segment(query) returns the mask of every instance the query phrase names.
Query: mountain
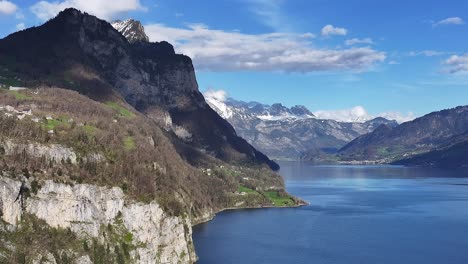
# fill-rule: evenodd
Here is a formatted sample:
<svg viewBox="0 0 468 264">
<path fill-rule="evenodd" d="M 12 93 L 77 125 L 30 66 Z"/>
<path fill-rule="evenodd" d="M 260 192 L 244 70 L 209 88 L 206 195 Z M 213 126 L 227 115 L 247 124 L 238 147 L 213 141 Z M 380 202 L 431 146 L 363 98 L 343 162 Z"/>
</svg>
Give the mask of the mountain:
<svg viewBox="0 0 468 264">
<path fill-rule="evenodd" d="M 218 95 L 214 92 L 206 92 L 205 96 L 208 104 L 224 118 L 232 124 L 239 135 L 244 138 L 255 147 L 271 157 L 282 159 L 322 160 L 328 154 L 333 153 L 357 137 L 372 131 L 382 124 L 393 126 L 397 125 L 396 121 L 392 121 L 382 118 L 377 118 L 364 122 L 340 122 L 333 120 L 326 120 L 318 119 L 305 106 L 296 106 L 288 108 L 280 104 L 267 105 L 255 102 L 244 102 Z"/>
<path fill-rule="evenodd" d="M 416 166 L 423 166 L 444 167 L 448 168 L 467 167 L 468 165 L 468 132 L 463 134 L 455 137 L 447 141 L 447 143 L 443 145 L 438 147 L 434 150 L 408 158 L 407 158 L 393 162 L 393 164 L 399 165 Z"/>
<path fill-rule="evenodd" d="M 408 158 L 420 154 L 435 150 L 440 147 L 447 145 L 454 139 L 468 131 L 468 106 L 460 106 L 455 108 L 434 112 L 409 122 L 404 123 L 394 128 L 388 126 L 382 125 L 372 132 L 357 138 L 342 148 L 338 153 L 339 157 L 343 160 L 348 161 L 365 161 L 374 161 L 387 163 L 393 161 Z"/>
<path fill-rule="evenodd" d="M 20 84 L 29 87 L 36 87 L 42 85 L 60 87 L 75 90 L 92 98 L 103 101 L 108 100 L 116 93 L 138 110 L 178 131 L 183 131 L 179 134 L 191 146 L 209 153 L 216 157 L 230 162 L 266 164 L 273 169 L 279 169 L 278 165 L 270 160 L 237 135 L 231 125 L 210 108 L 199 91 L 191 58 L 176 54 L 172 45 L 166 42 L 152 43 L 142 41 L 130 42 L 108 23 L 89 15 L 85 15 L 74 9 L 67 9 L 40 27 L 33 28 L 10 35 L 0 42 L 0 67 L 6 70 L 6 79 L 13 77 L 19 79 Z M 139 34 L 126 29 L 141 27 L 128 25 L 120 28 L 126 34 L 131 37 Z M 182 155 L 187 152 L 181 150 Z"/>
<path fill-rule="evenodd" d="M 143 26 L 140 22 L 133 19 L 128 19 L 124 21 L 122 21 L 118 20 L 111 23 L 111 25 L 125 37 L 131 43 L 140 41 L 143 42 L 149 42 L 149 38 L 146 34 Z"/>
<path fill-rule="evenodd" d="M 237 135 L 231 125 L 210 108 L 199 91 L 191 58 L 176 53 L 168 42 L 151 43 L 144 40 L 128 40 L 107 22 L 74 9 L 66 9 L 43 25 L 18 32 L 0 40 L 0 154 L 0 262 L 27 263 L 43 262 L 54 263 L 195 263 L 196 259 L 192 238 L 192 225 L 206 221 L 225 208 L 277 206 L 294 206 L 304 203 L 285 192 L 283 179 L 271 169 L 278 169 L 277 165 Z M 127 30 L 128 36 L 136 36 Z"/>
</svg>

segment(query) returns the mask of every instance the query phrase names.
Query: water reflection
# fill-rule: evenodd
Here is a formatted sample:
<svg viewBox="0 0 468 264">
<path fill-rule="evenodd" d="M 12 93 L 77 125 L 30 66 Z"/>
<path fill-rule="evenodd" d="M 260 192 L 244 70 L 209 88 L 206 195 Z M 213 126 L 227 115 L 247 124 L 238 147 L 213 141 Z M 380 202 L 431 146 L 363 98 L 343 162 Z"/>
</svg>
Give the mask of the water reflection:
<svg viewBox="0 0 468 264">
<path fill-rule="evenodd" d="M 468 238 L 468 181 L 466 169 L 453 171 L 422 168 L 410 168 L 390 166 L 315 166 L 305 163 L 286 162 L 281 164 L 288 191 L 310 202 L 310 206 L 290 209 L 276 209 L 229 211 L 220 214 L 211 222 L 194 228 L 194 241 L 201 263 L 328 263 L 346 264 L 377 263 L 381 264 L 394 263 L 468 263 Z"/>
</svg>

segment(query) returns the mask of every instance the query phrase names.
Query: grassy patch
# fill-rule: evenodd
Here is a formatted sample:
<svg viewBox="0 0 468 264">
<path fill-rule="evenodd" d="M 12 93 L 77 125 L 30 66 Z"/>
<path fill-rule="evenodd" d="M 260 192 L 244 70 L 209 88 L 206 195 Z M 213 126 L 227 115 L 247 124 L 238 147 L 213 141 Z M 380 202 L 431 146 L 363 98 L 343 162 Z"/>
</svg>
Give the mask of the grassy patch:
<svg viewBox="0 0 468 264">
<path fill-rule="evenodd" d="M 31 100 L 32 98 L 33 97 L 24 94 L 18 91 L 9 91 L 10 94 L 14 96 L 17 100 Z"/>
<path fill-rule="evenodd" d="M 132 150 L 136 149 L 136 144 L 134 138 L 132 136 L 128 136 L 124 138 L 124 142 L 123 140 L 125 150 Z"/>
<path fill-rule="evenodd" d="M 91 135 L 98 129 L 94 126 L 90 125 L 84 125 L 82 128 L 85 132 L 87 135 Z"/>
<path fill-rule="evenodd" d="M 243 193 L 242 192 L 250 194 L 251 193 L 257 193 L 256 191 L 249 188 L 243 186 L 239 186 L 238 188 L 238 192 L 239 192 Z"/>
<path fill-rule="evenodd" d="M 127 117 L 129 118 L 134 117 L 134 113 L 133 113 L 127 109 L 115 102 L 108 101 L 108 102 L 104 103 L 108 106 L 119 113 L 119 115 L 123 117 Z"/>
<path fill-rule="evenodd" d="M 133 239 L 133 234 L 131 232 L 127 232 L 123 237 L 124 242 L 128 243 L 132 243 Z"/>
<path fill-rule="evenodd" d="M 46 121 L 45 119 L 44 128 L 47 130 L 53 130 L 58 126 L 64 123 L 62 120 L 56 119 L 47 119 Z"/>
<path fill-rule="evenodd" d="M 276 206 L 291 206 L 295 204 L 293 200 L 288 196 L 282 196 L 276 191 L 268 191 L 263 194 Z"/>
</svg>

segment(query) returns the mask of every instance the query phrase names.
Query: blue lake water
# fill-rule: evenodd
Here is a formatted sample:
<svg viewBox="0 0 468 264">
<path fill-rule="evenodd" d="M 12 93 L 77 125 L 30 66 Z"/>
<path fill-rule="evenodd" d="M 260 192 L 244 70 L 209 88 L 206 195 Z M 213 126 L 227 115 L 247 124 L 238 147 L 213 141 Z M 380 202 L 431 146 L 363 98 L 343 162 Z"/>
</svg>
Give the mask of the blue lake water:
<svg viewBox="0 0 468 264">
<path fill-rule="evenodd" d="M 218 214 L 214 220 L 194 228 L 194 241 L 200 264 L 223 263 L 302 263 L 325 264 L 396 264 L 407 263 L 468 264 L 468 169 L 451 171 L 422 168 L 409 168 L 393 166 L 316 166 L 305 163 L 293 162 L 283 162 L 281 172 L 284 177 L 289 192 L 309 202 L 309 206 L 286 209 L 268 209 L 228 211 Z"/>
</svg>

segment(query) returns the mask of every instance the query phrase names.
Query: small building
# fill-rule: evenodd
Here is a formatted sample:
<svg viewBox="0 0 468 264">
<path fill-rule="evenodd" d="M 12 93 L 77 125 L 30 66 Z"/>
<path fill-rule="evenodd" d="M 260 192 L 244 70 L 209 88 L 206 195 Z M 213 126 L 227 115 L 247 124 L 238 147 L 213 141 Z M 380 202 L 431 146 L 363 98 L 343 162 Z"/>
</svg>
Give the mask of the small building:
<svg viewBox="0 0 468 264">
<path fill-rule="evenodd" d="M 11 86 L 10 85 L 9 90 L 14 91 L 18 91 L 28 89 L 25 87 L 19 87 Z"/>
</svg>

